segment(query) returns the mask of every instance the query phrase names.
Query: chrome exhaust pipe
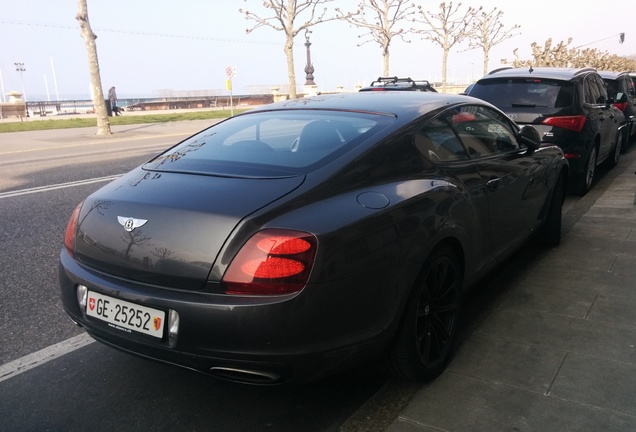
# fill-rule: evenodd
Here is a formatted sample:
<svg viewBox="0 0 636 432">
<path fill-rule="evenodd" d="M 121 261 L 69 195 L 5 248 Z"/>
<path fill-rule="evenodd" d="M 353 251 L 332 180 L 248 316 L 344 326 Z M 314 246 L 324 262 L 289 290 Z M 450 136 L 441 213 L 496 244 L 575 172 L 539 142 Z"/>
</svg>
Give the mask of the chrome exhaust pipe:
<svg viewBox="0 0 636 432">
<path fill-rule="evenodd" d="M 214 375 L 224 379 L 243 383 L 256 384 L 260 384 L 264 385 L 277 383 L 281 380 L 281 376 L 277 374 L 269 372 L 237 368 L 216 366 L 210 368 L 210 372 Z"/>
</svg>

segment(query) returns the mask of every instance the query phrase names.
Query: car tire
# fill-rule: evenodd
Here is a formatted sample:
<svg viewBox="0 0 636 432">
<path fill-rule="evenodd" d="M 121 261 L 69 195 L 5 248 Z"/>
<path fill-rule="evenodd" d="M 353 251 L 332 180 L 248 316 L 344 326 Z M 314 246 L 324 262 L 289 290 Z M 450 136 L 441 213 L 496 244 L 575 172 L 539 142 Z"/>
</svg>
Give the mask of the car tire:
<svg viewBox="0 0 636 432">
<path fill-rule="evenodd" d="M 541 240 L 544 245 L 548 247 L 554 247 L 559 246 L 561 238 L 562 226 L 562 208 L 564 200 L 564 186 L 563 175 L 560 175 L 555 184 L 550 203 L 542 231 Z"/>
<path fill-rule="evenodd" d="M 451 248 L 445 245 L 436 249 L 424 264 L 422 272 L 411 293 L 398 331 L 393 343 L 386 356 L 384 368 L 397 378 L 413 381 L 426 381 L 437 377 L 446 367 L 452 355 L 456 338 L 458 320 L 460 316 L 463 275 L 459 261 Z"/>
<path fill-rule="evenodd" d="M 607 159 L 606 164 L 609 169 L 613 168 L 617 165 L 620 158 L 620 154 L 622 153 L 622 149 L 626 140 L 626 133 L 625 135 L 626 130 L 624 129 L 617 134 L 616 140 L 613 147 L 610 155 Z"/>
<path fill-rule="evenodd" d="M 573 191 L 576 195 L 583 196 L 591 189 L 594 179 L 596 169 L 597 157 L 597 153 L 596 146 L 593 146 L 588 157 L 585 164 L 583 173 L 579 175 L 574 179 L 573 186 Z"/>
<path fill-rule="evenodd" d="M 634 134 L 634 129 L 636 125 L 632 123 L 628 123 L 628 130 L 626 134 L 626 137 L 623 143 L 623 145 L 621 149 L 621 153 L 626 153 L 628 149 L 630 146 L 631 141 L 635 139 L 636 137 Z"/>
</svg>

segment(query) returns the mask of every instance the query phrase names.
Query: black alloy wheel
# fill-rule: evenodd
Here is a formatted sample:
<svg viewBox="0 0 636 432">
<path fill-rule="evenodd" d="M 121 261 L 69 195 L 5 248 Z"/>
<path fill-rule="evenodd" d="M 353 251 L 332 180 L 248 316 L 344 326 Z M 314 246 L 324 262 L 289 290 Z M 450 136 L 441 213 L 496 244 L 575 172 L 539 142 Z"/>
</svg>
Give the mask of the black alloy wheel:
<svg viewBox="0 0 636 432">
<path fill-rule="evenodd" d="M 542 231 L 541 239 L 544 245 L 548 247 L 555 247 L 560 244 L 562 228 L 562 208 L 564 200 L 564 183 L 563 174 L 561 174 L 556 181 Z"/>
<path fill-rule="evenodd" d="M 591 150 L 585 165 L 583 173 L 576 178 L 574 182 L 574 192 L 580 196 L 584 196 L 591 189 L 594 179 L 596 168 L 597 157 L 597 153 L 596 146 L 593 146 Z"/>
<path fill-rule="evenodd" d="M 612 150 L 612 154 L 608 157 L 607 162 L 607 167 L 611 168 L 615 167 L 618 163 L 626 137 L 625 132 L 626 132 L 625 128 L 618 133 Z"/>
<path fill-rule="evenodd" d="M 400 379 L 417 380 L 430 380 L 439 375 L 445 368 L 451 358 L 456 338 L 457 326 L 460 312 L 463 277 L 459 261 L 450 247 L 442 246 L 435 250 L 424 265 L 422 273 L 412 292 L 404 314 L 402 323 L 392 348 L 388 353 L 386 365 L 391 373 Z"/>
</svg>

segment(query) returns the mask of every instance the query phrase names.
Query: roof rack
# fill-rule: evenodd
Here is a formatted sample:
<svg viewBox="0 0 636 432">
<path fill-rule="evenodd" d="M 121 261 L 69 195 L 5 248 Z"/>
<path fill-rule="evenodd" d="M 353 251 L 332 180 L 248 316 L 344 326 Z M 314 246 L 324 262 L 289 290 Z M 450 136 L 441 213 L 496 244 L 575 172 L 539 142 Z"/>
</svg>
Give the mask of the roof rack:
<svg viewBox="0 0 636 432">
<path fill-rule="evenodd" d="M 505 70 L 513 69 L 513 67 L 511 66 L 505 66 L 503 67 L 497 68 L 490 71 L 488 74 L 489 75 Z"/>
<path fill-rule="evenodd" d="M 596 69 L 591 67 L 582 67 L 584 68 L 579 68 L 575 73 L 575 75 L 582 74 L 580 73 L 596 72 Z"/>
<path fill-rule="evenodd" d="M 372 82 L 371 85 L 372 86 L 403 83 L 410 84 L 411 86 L 422 85 L 431 86 L 430 82 L 426 80 L 420 80 L 416 81 L 409 77 L 405 78 L 399 78 L 396 76 L 391 77 L 378 77 L 378 79 Z"/>
</svg>

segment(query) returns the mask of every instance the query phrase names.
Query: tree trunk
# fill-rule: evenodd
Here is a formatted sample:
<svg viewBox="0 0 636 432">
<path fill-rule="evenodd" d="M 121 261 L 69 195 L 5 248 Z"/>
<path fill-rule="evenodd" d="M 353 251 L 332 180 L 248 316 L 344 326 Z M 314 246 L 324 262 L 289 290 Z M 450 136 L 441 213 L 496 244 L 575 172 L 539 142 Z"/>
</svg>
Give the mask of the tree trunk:
<svg viewBox="0 0 636 432">
<path fill-rule="evenodd" d="M 389 77 L 389 59 L 390 61 L 389 46 L 387 45 L 383 47 L 383 76 L 387 77 L 388 75 Z"/>
<path fill-rule="evenodd" d="M 491 47 L 490 43 L 486 42 L 485 41 L 483 48 L 484 57 L 483 64 L 483 75 L 487 75 L 489 70 L 489 52 L 491 48 Z"/>
<path fill-rule="evenodd" d="M 487 75 L 488 74 L 489 64 L 489 53 L 485 51 L 484 52 L 484 56 L 483 71 L 483 75 Z"/>
<path fill-rule="evenodd" d="M 446 93 L 447 81 L 447 61 L 450 48 L 444 47 L 443 54 L 442 76 L 442 93 Z"/>
<path fill-rule="evenodd" d="M 287 61 L 287 65 L 289 82 L 290 87 L 289 89 L 290 99 L 296 99 L 297 97 L 296 83 L 294 66 L 293 45 L 294 44 L 293 35 L 287 33 L 286 40 L 284 49 Z"/>
<path fill-rule="evenodd" d="M 95 40 L 97 36 L 93 32 L 90 26 L 87 8 L 87 0 L 78 0 L 78 11 L 76 18 L 80 26 L 80 33 L 85 42 L 88 58 L 92 101 L 96 109 L 97 121 L 97 135 L 110 135 L 111 132 L 105 100 L 102 88 L 96 45 Z"/>
</svg>

